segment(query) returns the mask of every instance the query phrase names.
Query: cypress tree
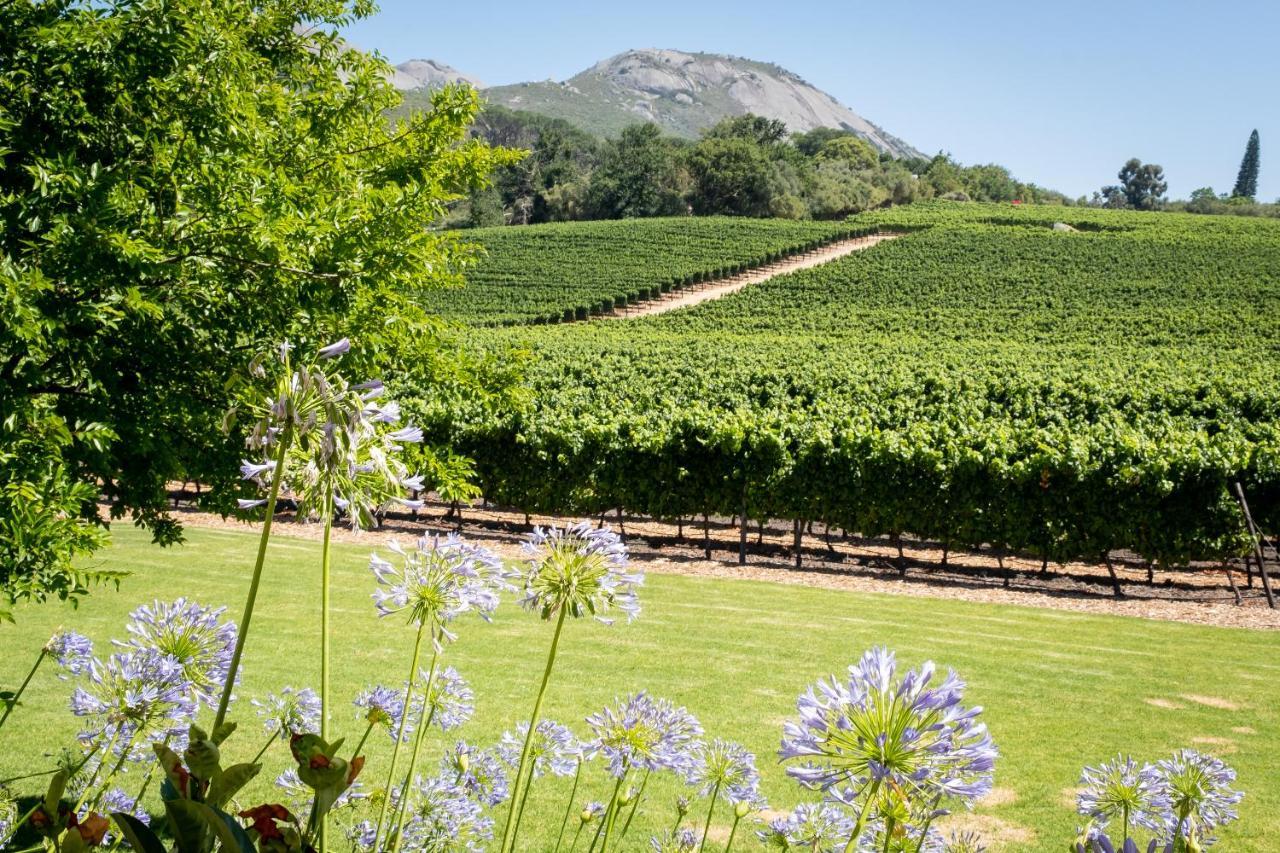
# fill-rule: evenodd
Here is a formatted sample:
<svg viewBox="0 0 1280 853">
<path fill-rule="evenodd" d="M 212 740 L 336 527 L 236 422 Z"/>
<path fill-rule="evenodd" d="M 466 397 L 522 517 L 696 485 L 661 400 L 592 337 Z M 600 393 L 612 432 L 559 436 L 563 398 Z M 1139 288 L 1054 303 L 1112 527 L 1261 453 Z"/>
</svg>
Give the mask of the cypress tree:
<svg viewBox="0 0 1280 853">
<path fill-rule="evenodd" d="M 1250 136 L 1232 195 L 1238 197 L 1253 199 L 1256 195 L 1259 170 L 1259 132 L 1255 129 Z"/>
</svg>

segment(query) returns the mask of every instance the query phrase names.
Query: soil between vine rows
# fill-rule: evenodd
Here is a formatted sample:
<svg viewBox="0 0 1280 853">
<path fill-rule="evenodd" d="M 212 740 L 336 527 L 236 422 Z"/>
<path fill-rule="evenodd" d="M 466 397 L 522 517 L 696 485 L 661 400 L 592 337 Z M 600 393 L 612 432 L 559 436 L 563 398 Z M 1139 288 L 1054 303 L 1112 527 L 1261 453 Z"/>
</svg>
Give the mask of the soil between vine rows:
<svg viewBox="0 0 1280 853">
<path fill-rule="evenodd" d="M 1051 564 L 1045 573 L 1038 558 L 1005 555 L 1003 570 L 996 554 L 950 549 L 944 565 L 941 544 L 904 539 L 902 564 L 895 544 L 886 539 L 843 538 L 839 530 L 832 531 L 829 545 L 821 527 L 803 537 L 801 568 L 795 568 L 792 527 L 781 523 L 765 526 L 762 534 L 753 522 L 749 528 L 746 566 L 738 563 L 739 529 L 726 519 L 710 519 L 711 560 L 705 557 L 701 519 L 684 524 L 682 539 L 678 524 L 624 516 L 622 526 L 633 562 L 646 571 L 708 577 L 745 579 L 867 592 L 1019 605 L 1230 627 L 1280 629 L 1280 610 L 1268 610 L 1258 580 L 1248 587 L 1242 564 L 1231 567 L 1244 602 L 1237 606 L 1222 567 L 1201 566 L 1173 571 L 1156 571 L 1150 584 L 1146 565 L 1117 552 L 1112 558 L 1124 595 L 1116 599 L 1105 564 Z M 354 531 L 335 526 L 335 539 L 378 547 L 393 539 L 404 541 L 423 535 L 453 532 L 491 548 L 507 559 L 519 559 L 521 540 L 528 530 L 523 513 L 496 508 L 464 507 L 461 524 L 447 517 L 448 505 L 430 501 L 418 517 L 393 515 L 378 530 Z M 255 530 L 258 525 L 182 507 L 175 511 L 184 525 Z M 323 528 L 316 523 L 298 522 L 289 512 L 278 513 L 273 531 L 286 536 L 318 539 Z M 563 525 L 579 519 L 531 515 L 532 525 Z M 605 521 L 617 530 L 618 518 L 611 514 Z"/>
</svg>

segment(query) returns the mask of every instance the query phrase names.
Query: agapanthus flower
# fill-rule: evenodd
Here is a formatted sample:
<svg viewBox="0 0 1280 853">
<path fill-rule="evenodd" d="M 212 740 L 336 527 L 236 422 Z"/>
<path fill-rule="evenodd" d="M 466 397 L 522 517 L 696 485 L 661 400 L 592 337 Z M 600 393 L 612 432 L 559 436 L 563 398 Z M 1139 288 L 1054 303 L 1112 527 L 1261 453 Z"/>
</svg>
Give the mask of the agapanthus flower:
<svg viewBox="0 0 1280 853">
<path fill-rule="evenodd" d="M 19 816 L 17 804 L 12 795 L 6 788 L 0 786 L 0 849 L 3 849 L 6 843 L 16 830 Z"/>
<path fill-rule="evenodd" d="M 319 695 L 309 688 L 284 687 L 279 694 L 268 693 L 263 700 L 251 700 L 258 716 L 263 722 L 264 729 L 268 734 L 279 733 L 282 738 L 287 740 L 291 735 L 318 732 L 322 705 Z"/>
<path fill-rule="evenodd" d="M 179 660 L 154 648 L 134 648 L 91 663 L 86 684 L 78 685 L 73 692 L 70 704 L 73 714 L 87 719 L 90 726 L 80 738 L 86 742 L 105 736 L 118 752 L 145 736 L 168 735 L 180 732 L 189 725 L 197 710 L 196 692 L 186 676 L 186 669 Z"/>
<path fill-rule="evenodd" d="M 805 786 L 824 791 L 831 799 L 853 806 L 887 786 L 912 803 L 930 803 L 953 798 L 969 803 L 990 791 L 997 752 L 984 725 L 977 720 L 981 708 L 967 709 L 960 705 L 964 684 L 953 671 L 933 688 L 934 665 L 929 661 L 895 681 L 896 661 L 891 651 L 873 648 L 841 680 L 834 677 L 818 682 L 797 699 L 799 719 L 786 722 L 779 757 L 784 760 L 804 760 L 786 772 Z"/>
<path fill-rule="evenodd" d="M 351 346 L 349 338 L 344 337 L 335 342 L 320 348 L 317 353 L 318 358 L 323 359 L 331 359 L 342 355 L 350 351 Z"/>
<path fill-rule="evenodd" d="M 644 580 L 643 572 L 628 570 L 627 550 L 618 535 L 607 527 L 595 528 L 588 522 L 580 522 L 565 529 L 535 527 L 522 546 L 529 558 L 521 605 L 549 620 L 564 610 L 572 617 L 592 616 L 607 623 L 611 621 L 605 614 L 615 609 L 625 613 L 629 621 L 639 615 L 640 608 L 637 590 Z"/>
<path fill-rule="evenodd" d="M 942 849 L 942 853 L 986 853 L 987 847 L 979 834 L 970 831 L 952 833 L 948 836 Z"/>
<path fill-rule="evenodd" d="M 87 803 L 82 807 L 78 816 L 82 820 L 88 818 L 93 811 L 106 815 L 113 815 L 117 813 L 124 813 L 130 815 L 145 825 L 150 825 L 151 817 L 136 799 L 118 787 L 114 787 L 103 794 L 99 805 L 92 811 Z M 102 846 L 110 846 L 114 841 L 115 826 L 113 821 L 111 828 L 103 838 Z M 3 844 L 3 833 L 0 831 L 0 844 Z"/>
<path fill-rule="evenodd" d="M 370 568 L 379 584 L 372 597 L 381 616 L 404 613 L 411 622 L 431 629 L 434 641 L 454 638 L 446 626 L 461 615 L 473 611 L 487 620 L 498 604 L 500 591 L 510 588 L 509 575 L 500 558 L 489 550 L 466 543 L 457 536 L 451 535 L 445 538 L 426 536 L 419 539 L 413 551 L 406 552 L 393 542 L 391 550 L 399 556 L 402 565 L 398 567 L 376 555 L 371 556 Z"/>
<path fill-rule="evenodd" d="M 479 749 L 459 740 L 441 760 L 441 774 L 454 780 L 470 797 L 487 806 L 493 807 L 506 800 L 509 793 L 509 782 L 504 763 L 495 751 Z"/>
<path fill-rule="evenodd" d="M 437 851 L 478 850 L 493 836 L 493 821 L 484 814 L 483 807 L 468 796 L 467 792 L 449 776 L 442 774 L 424 780 L 419 777 L 414 784 L 404 826 L 401 830 L 403 838 L 402 849 L 412 851 Z"/>
<path fill-rule="evenodd" d="M 532 764 L 533 777 L 537 778 L 549 772 L 557 776 L 572 776 L 576 771 L 578 761 L 582 755 L 582 748 L 568 728 L 551 720 L 544 719 L 539 721 L 530 744 L 529 759 Z M 529 724 L 525 721 L 518 724 L 514 732 L 508 731 L 503 733 L 499 747 L 499 754 L 512 770 L 518 766 L 524 740 L 528 734 Z"/>
<path fill-rule="evenodd" d="M 1162 783 L 1172 824 L 1168 829 L 1168 834 L 1197 841 L 1202 849 L 1213 843 L 1210 832 L 1238 818 L 1236 807 L 1243 797 L 1243 793 L 1232 788 L 1236 778 L 1235 771 L 1219 759 L 1190 749 L 1176 751 L 1171 758 L 1157 762 L 1155 769 Z"/>
<path fill-rule="evenodd" d="M 591 746 L 603 753 L 608 760 L 610 773 L 619 779 L 631 768 L 650 770 L 671 770 L 686 776 L 692 765 L 691 749 L 703 730 L 697 719 L 685 709 L 663 699 L 653 699 L 644 691 L 631 695 L 613 707 L 608 707 L 586 719 L 594 735 Z"/>
<path fill-rule="evenodd" d="M 222 619 L 227 608 L 202 606 L 183 597 L 168 603 L 158 601 L 134 609 L 126 628 L 131 638 L 125 643 L 116 643 L 125 648 L 156 651 L 178 661 L 196 699 L 212 708 L 216 706 L 229 670 L 237 635 L 236 623 Z"/>
<path fill-rule="evenodd" d="M 1132 838 L 1128 838 L 1120 844 L 1113 843 L 1108 836 L 1100 831 L 1095 831 L 1093 835 L 1082 840 L 1077 840 L 1073 847 L 1074 853 L 1140 853 L 1140 849 L 1137 843 Z M 1163 843 L 1156 839 L 1151 839 L 1145 849 L 1145 853 L 1174 853 L 1173 843 Z M 967 848 L 960 848 L 961 853 L 967 853 Z M 947 849 L 944 853 L 951 853 L 951 849 Z"/>
<path fill-rule="evenodd" d="M 426 695 L 426 701 L 428 705 L 428 716 L 434 725 L 446 732 L 459 727 L 467 722 L 474 713 L 474 692 L 453 666 L 447 666 L 438 672 Z M 420 674 L 420 683 L 426 685 L 430 680 L 426 672 Z"/>
<path fill-rule="evenodd" d="M 378 685 L 366 689 L 353 700 L 354 705 L 364 712 L 359 716 L 368 723 L 385 726 L 393 742 L 400 732 L 401 722 L 405 707 L 405 691 Z M 403 734 L 406 741 L 413 728 L 411 712 L 410 720 L 406 722 Z"/>
<path fill-rule="evenodd" d="M 601 818 L 604 814 L 606 810 L 604 803 L 599 801 L 590 801 L 584 807 L 579 816 L 580 821 L 585 824 Z"/>
<path fill-rule="evenodd" d="M 806 803 L 797 806 L 789 816 L 772 820 L 764 829 L 757 831 L 757 836 L 770 849 L 787 850 L 793 848 L 807 849 L 819 853 L 844 850 L 854 828 L 854 821 L 844 809 L 832 804 L 814 804 Z"/>
<path fill-rule="evenodd" d="M 755 756 L 740 744 L 720 739 L 697 744 L 693 750 L 689 782 L 698 788 L 703 797 L 715 792 L 735 804 L 740 802 L 753 803 L 759 799 L 759 774 L 755 764 Z"/>
<path fill-rule="evenodd" d="M 651 836 L 649 848 L 656 853 L 693 853 L 698 849 L 699 841 L 697 834 L 690 828 L 681 828 L 674 831 L 668 831 L 659 836 Z"/>
<path fill-rule="evenodd" d="M 45 653 L 53 657 L 68 675 L 81 675 L 89 670 L 92 660 L 93 644 L 88 638 L 76 632 L 58 630 L 44 646 Z M 66 678 L 65 674 L 59 677 Z"/>
<path fill-rule="evenodd" d="M 1091 818 L 1093 826 L 1102 830 L 1112 819 L 1119 818 L 1122 822 L 1121 840 L 1128 837 L 1130 826 L 1135 824 L 1157 832 L 1168 825 L 1169 797 L 1158 770 L 1151 765 L 1139 766 L 1130 756 L 1119 756 L 1095 767 L 1085 767 L 1079 780 L 1083 788 L 1077 797 L 1077 812 Z"/>
</svg>

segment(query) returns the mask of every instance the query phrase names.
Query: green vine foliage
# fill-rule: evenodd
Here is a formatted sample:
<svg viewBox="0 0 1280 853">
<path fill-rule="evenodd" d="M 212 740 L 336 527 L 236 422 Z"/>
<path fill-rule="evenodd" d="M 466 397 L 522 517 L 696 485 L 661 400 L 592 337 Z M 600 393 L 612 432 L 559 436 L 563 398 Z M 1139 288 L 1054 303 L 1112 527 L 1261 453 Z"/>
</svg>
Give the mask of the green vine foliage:
<svg viewBox="0 0 1280 853">
<path fill-rule="evenodd" d="M 1170 566 L 1241 553 L 1247 540 L 1229 485 L 1238 479 L 1270 529 L 1280 523 L 1280 362 L 1271 329 L 1280 306 L 1280 227 L 1268 221 L 941 202 L 861 215 L 850 224 L 892 230 L 924 229 L 839 261 L 770 281 L 703 305 L 637 321 L 473 332 L 478 344 L 518 343 L 530 350 L 531 409 L 494 418 L 462 415 L 447 426 L 461 451 L 474 459 L 487 498 L 539 512 L 597 513 L 617 507 L 656 517 L 720 515 L 814 520 L 866 534 L 915 534 L 955 545 L 1008 548 L 1066 561 L 1123 548 Z M 569 252 L 542 259 L 545 268 L 573 266 Z M 724 241 L 732 241 L 734 224 L 724 222 Z M 1063 218 L 1075 231 L 1053 230 Z"/>
</svg>

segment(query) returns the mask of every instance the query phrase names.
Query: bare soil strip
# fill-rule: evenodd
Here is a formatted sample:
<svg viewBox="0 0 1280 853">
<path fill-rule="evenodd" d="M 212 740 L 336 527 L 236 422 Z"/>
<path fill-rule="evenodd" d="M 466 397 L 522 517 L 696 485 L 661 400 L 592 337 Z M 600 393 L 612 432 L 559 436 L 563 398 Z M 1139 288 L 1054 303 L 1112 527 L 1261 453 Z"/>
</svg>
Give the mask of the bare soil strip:
<svg viewBox="0 0 1280 853">
<path fill-rule="evenodd" d="M 789 256 L 776 262 L 753 268 L 738 274 L 682 288 L 652 299 L 637 303 L 609 314 L 602 314 L 592 319 L 628 319 L 658 314 L 720 298 L 754 284 L 761 283 L 777 276 L 821 265 L 902 235 L 890 232 L 842 240 L 817 249 Z"/>
<path fill-rule="evenodd" d="M 1236 606 L 1220 571 L 1157 572 L 1152 584 L 1143 565 L 1116 559 L 1113 563 L 1126 592 L 1123 598 L 1114 598 L 1106 566 L 1081 563 L 1044 567 L 1034 558 L 949 549 L 945 558 L 939 544 L 904 539 L 901 563 L 895 543 L 883 540 L 806 535 L 797 569 L 792 530 L 769 524 L 761 531 L 751 524 L 746 565 L 738 565 L 739 528 L 712 518 L 705 547 L 701 520 L 683 525 L 628 516 L 622 522 L 633 563 L 645 571 L 723 579 L 757 580 L 830 589 L 1029 606 L 1076 613 L 1121 615 L 1208 625 L 1280 629 L 1280 611 L 1268 610 L 1257 589 L 1241 584 L 1245 605 Z M 522 557 L 520 544 L 530 525 L 561 525 L 576 520 L 515 512 L 495 507 L 463 506 L 461 521 L 444 517 L 448 506 L 432 500 L 418 517 L 387 518 L 380 529 L 360 532 L 334 527 L 334 539 L 372 548 L 384 547 L 394 539 L 406 544 L 419 535 L 460 531 L 466 538 L 489 547 L 510 560 Z M 189 491 L 176 511 L 183 523 L 198 527 L 255 531 L 258 526 L 189 509 Z M 319 539 L 322 525 L 294 521 L 291 513 L 281 513 L 272 531 L 288 536 Z M 1186 707 L 1172 699 L 1146 699 L 1158 707 Z M 619 520 L 611 514 L 606 521 L 617 530 Z M 1185 701 L 1203 701 L 1205 697 L 1186 697 Z M 1001 620 L 992 617 L 992 631 Z"/>
</svg>

